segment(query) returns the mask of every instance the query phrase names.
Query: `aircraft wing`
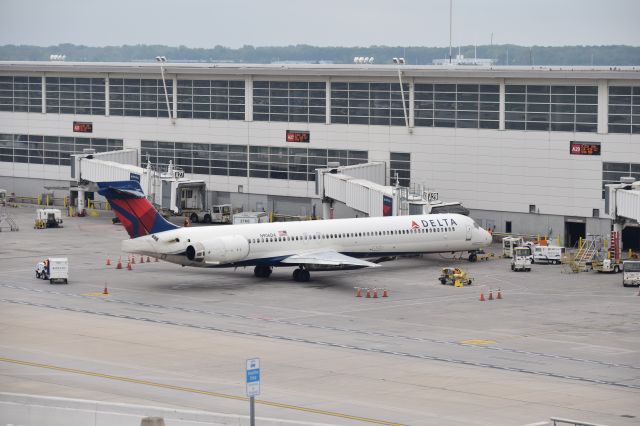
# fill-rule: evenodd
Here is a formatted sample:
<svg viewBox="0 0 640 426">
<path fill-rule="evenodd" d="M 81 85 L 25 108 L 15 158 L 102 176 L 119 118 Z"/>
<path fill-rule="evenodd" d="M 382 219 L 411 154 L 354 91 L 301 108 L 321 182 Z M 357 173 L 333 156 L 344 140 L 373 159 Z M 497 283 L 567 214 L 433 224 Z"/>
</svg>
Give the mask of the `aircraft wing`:
<svg viewBox="0 0 640 426">
<path fill-rule="evenodd" d="M 330 250 L 325 251 L 312 251 L 290 256 L 282 260 L 281 263 L 290 264 L 326 265 L 327 266 L 345 266 L 368 267 L 377 267 L 381 265 L 375 263 L 349 256 Z"/>
</svg>

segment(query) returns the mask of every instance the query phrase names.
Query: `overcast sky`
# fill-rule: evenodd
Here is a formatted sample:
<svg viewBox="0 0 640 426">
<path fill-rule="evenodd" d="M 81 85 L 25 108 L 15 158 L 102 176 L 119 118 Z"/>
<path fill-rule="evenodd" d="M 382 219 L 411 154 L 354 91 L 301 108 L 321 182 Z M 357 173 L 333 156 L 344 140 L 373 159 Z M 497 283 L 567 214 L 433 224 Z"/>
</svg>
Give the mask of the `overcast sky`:
<svg viewBox="0 0 640 426">
<path fill-rule="evenodd" d="M 132 44 L 157 44 L 206 48 L 221 45 L 235 48 L 246 44 L 257 46 L 303 44 L 322 46 L 447 46 L 449 42 L 449 0 L 108 0 L 0 0 L 0 44 L 28 44 L 46 46 L 61 43 L 70 43 L 97 46 Z M 509 43 L 523 45 L 598 45 L 621 44 L 640 46 L 640 0 L 453 0 L 453 45 L 490 44 L 492 32 L 494 44 Z"/>
</svg>

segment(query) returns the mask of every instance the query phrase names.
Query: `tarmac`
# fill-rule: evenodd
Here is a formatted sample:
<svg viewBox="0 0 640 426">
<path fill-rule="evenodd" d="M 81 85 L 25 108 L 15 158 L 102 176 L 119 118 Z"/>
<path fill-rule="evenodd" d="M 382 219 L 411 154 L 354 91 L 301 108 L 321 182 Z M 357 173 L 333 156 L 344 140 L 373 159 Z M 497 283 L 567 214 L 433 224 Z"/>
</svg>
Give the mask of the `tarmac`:
<svg viewBox="0 0 640 426">
<path fill-rule="evenodd" d="M 122 226 L 111 224 L 111 213 L 103 212 L 100 217 L 65 218 L 62 229 L 33 230 L 34 207 L 8 209 L 20 226 L 20 232 L 0 232 L 0 391 L 245 415 L 249 409 L 245 391 L 245 360 L 261 358 L 261 392 L 255 405 L 258 417 L 338 425 L 530 425 L 556 416 L 606 425 L 637 425 L 640 420 L 640 299 L 637 288 L 623 288 L 621 274 L 565 273 L 561 265 L 533 265 L 532 272 L 511 272 L 508 258 L 472 263 L 448 253 L 402 258 L 374 269 L 312 273 L 310 283 L 293 282 L 290 268 L 276 268 L 269 279 L 254 278 L 252 268 L 224 269 L 183 268 L 172 264 L 137 259 L 131 270 L 126 269 L 127 254 L 120 251 L 120 241 L 128 237 Z M 68 257 L 70 266 L 69 284 L 53 285 L 35 278 L 35 264 L 46 257 Z M 474 284 L 458 288 L 438 282 L 441 267 L 458 266 L 470 272 Z M 354 287 L 386 288 L 390 297 L 356 297 Z M 487 300 L 491 289 L 494 300 L 479 301 L 481 292 Z M 125 262 L 123 270 L 115 269 L 119 258 Z M 489 248 L 499 256 L 499 245 Z"/>
</svg>

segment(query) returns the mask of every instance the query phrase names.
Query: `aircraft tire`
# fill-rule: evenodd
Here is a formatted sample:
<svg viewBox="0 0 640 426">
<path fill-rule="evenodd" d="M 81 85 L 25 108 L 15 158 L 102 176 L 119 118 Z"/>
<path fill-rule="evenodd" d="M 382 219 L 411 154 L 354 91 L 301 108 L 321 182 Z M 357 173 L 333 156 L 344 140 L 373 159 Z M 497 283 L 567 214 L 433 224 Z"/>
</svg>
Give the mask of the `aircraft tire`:
<svg viewBox="0 0 640 426">
<path fill-rule="evenodd" d="M 305 270 L 300 270 L 300 281 L 303 282 L 308 282 L 310 279 L 310 275 L 309 271 Z"/>
<path fill-rule="evenodd" d="M 272 271 L 271 267 L 262 265 L 256 265 L 254 269 L 254 275 L 259 278 L 267 278 L 271 275 Z"/>
<path fill-rule="evenodd" d="M 469 256 L 469 262 L 476 262 L 477 260 L 477 255 L 475 253 L 471 253 Z"/>
<path fill-rule="evenodd" d="M 295 269 L 293 272 L 293 277 L 294 281 L 299 282 L 301 281 L 300 276 L 301 269 Z"/>
</svg>

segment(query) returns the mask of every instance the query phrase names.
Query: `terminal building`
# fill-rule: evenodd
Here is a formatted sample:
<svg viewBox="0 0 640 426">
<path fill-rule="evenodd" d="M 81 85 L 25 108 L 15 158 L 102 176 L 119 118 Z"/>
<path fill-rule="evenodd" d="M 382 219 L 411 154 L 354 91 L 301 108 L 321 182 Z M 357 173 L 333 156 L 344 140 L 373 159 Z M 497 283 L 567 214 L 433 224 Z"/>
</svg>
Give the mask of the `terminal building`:
<svg viewBox="0 0 640 426">
<path fill-rule="evenodd" d="M 259 65 L 237 64 L 0 62 L 0 187 L 23 196 L 43 193 L 45 187 L 63 191 L 71 182 L 71 156 L 90 148 L 100 152 L 135 148 L 140 166 L 150 163 L 159 171 L 171 165 L 182 169 L 187 177 L 205 181 L 211 203 L 229 203 L 250 211 L 268 210 L 297 215 L 317 215 L 316 170 L 332 163 L 348 165 L 383 161 L 387 166 L 387 184 L 405 186 L 422 185 L 438 192 L 442 200 L 461 202 L 482 226 L 504 233 L 557 236 L 572 246 L 581 235 L 610 233 L 613 219 L 605 214 L 605 185 L 630 176 L 640 180 L 640 67 L 509 67 L 377 65 Z M 622 233 L 625 247 L 640 246 L 640 228 L 628 225 Z"/>
</svg>

